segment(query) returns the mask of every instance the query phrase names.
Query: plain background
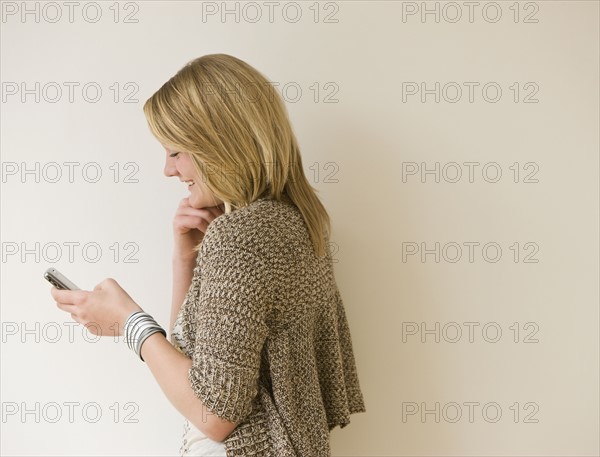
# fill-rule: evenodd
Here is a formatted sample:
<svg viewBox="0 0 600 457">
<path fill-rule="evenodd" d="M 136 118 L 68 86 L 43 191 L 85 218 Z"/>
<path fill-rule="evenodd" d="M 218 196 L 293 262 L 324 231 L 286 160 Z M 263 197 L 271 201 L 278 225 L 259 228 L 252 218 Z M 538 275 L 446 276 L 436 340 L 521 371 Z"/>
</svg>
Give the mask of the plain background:
<svg viewBox="0 0 600 457">
<path fill-rule="evenodd" d="M 114 277 L 146 311 L 167 327 L 171 298 L 172 219 L 179 200 L 188 194 L 184 185 L 163 175 L 165 153 L 149 132 L 141 107 L 147 98 L 188 61 L 203 54 L 226 53 L 241 58 L 286 89 L 286 104 L 302 151 L 305 171 L 332 216 L 335 272 L 347 312 L 367 413 L 353 415 L 349 427 L 331 432 L 334 456 L 598 455 L 598 111 L 598 3 L 593 1 L 479 2 L 471 21 L 465 3 L 365 1 L 279 3 L 270 22 L 268 5 L 259 2 L 260 21 L 246 3 L 152 2 L 99 2 L 102 18 L 92 23 L 98 8 L 80 1 L 70 23 L 66 4 L 58 2 L 62 17 L 44 3 L 27 2 L 27 9 L 40 9 L 40 16 L 3 13 L 1 37 L 2 121 L 2 272 L 1 276 L 3 455 L 177 455 L 181 441 L 183 418 L 168 402 L 146 366 L 120 342 L 105 338 L 98 342 L 79 325 L 68 335 L 70 316 L 55 307 L 41 273 L 50 265 L 60 269 L 82 288 L 90 289 L 107 277 Z M 402 96 L 407 82 L 430 90 L 440 83 L 439 102 L 434 94 Z M 239 16 L 203 15 L 203 8 L 238 8 Z M 414 7 L 440 10 L 439 22 L 431 15 L 401 15 Z M 97 166 L 103 173 L 98 183 L 86 182 L 81 171 L 85 165 L 92 180 Z M 90 98 L 98 86 L 103 93 L 95 104 L 81 94 L 85 84 Z M 72 183 L 65 162 L 77 162 Z M 39 167 L 41 178 L 21 172 Z M 477 163 L 470 183 L 467 162 Z M 470 102 L 466 83 L 477 84 Z M 21 99 L 22 84 L 34 92 Z M 440 174 L 420 174 L 425 169 L 434 170 L 438 163 Z M 414 163 L 418 174 L 402 175 Z M 474 243 L 472 262 L 465 243 Z M 66 88 L 76 83 L 72 102 Z M 64 175 L 53 183 L 57 165 Z M 402 256 L 413 245 L 419 254 Z M 454 183 L 457 165 L 463 176 Z M 454 103 L 457 86 L 464 92 Z M 293 23 L 298 7 L 303 17 Z M 94 262 L 96 246 L 103 250 Z"/>
</svg>

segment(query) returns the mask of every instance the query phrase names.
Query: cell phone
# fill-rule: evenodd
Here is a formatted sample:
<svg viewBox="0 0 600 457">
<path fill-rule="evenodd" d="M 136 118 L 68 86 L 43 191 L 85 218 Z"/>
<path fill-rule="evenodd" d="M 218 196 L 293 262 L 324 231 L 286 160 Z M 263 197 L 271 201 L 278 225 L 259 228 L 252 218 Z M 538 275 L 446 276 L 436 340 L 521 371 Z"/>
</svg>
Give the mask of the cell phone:
<svg viewBox="0 0 600 457">
<path fill-rule="evenodd" d="M 80 288 L 78 287 L 64 275 L 54 268 L 48 268 L 44 274 L 44 278 L 47 280 L 57 288 L 59 289 L 74 290 L 80 290 Z"/>
</svg>

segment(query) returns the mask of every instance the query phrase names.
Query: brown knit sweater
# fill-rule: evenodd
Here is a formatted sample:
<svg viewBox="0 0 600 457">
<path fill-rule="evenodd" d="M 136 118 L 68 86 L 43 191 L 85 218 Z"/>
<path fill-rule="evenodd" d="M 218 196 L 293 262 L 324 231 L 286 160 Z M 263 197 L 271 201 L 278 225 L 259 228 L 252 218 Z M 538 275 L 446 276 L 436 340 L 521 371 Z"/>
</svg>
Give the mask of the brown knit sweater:
<svg viewBox="0 0 600 457">
<path fill-rule="evenodd" d="M 296 206 L 264 197 L 247 206 L 219 216 L 210 223 L 198 255 L 192 282 L 179 314 L 183 339 L 191 350 L 186 355 L 193 360 L 188 377 L 195 394 L 216 415 L 232 422 L 241 421 L 224 442 L 227 457 L 330 457 L 329 433 L 337 424 L 342 428 L 350 423 L 350 414 L 366 411 L 357 374 L 349 329 L 342 300 L 335 281 L 331 256 L 316 258 L 302 215 Z"/>
</svg>

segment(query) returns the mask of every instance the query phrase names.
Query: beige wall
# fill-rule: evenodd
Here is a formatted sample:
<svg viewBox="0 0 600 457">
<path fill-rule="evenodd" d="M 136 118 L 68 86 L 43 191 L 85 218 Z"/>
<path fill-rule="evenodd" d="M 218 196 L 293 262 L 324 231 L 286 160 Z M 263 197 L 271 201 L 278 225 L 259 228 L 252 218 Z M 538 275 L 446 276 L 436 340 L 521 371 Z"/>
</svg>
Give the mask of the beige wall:
<svg viewBox="0 0 600 457">
<path fill-rule="evenodd" d="M 286 88 L 286 102 L 302 149 L 305 170 L 332 214 L 336 277 L 346 306 L 367 413 L 352 415 L 352 424 L 331 434 L 334 456 L 463 455 L 599 455 L 598 438 L 598 3 L 593 1 L 477 2 L 471 13 L 466 2 L 348 2 L 297 3 L 302 16 L 296 23 L 294 2 L 279 2 L 270 24 L 268 5 L 238 3 L 239 16 L 220 17 L 221 2 L 139 2 L 119 5 L 117 23 L 110 3 L 81 2 L 69 23 L 69 6 L 26 3 L 34 13 L 21 17 L 22 2 L 4 2 L 1 43 L 2 109 L 2 355 L 3 453 L 13 455 L 174 455 L 179 449 L 182 419 L 167 401 L 144 364 L 120 344 L 107 339 L 91 343 L 79 326 L 69 335 L 69 317 L 54 306 L 41 275 L 46 267 L 55 265 L 83 288 L 91 288 L 105 277 L 115 277 L 145 309 L 166 325 L 170 306 L 171 217 L 186 189 L 162 176 L 163 152 L 149 133 L 141 109 L 144 100 L 187 61 L 202 54 L 224 52 L 240 57 Z M 72 183 L 65 162 L 77 162 Z M 68 421 L 68 402 L 75 402 L 73 423 Z M 75 243 L 73 263 L 69 262 L 68 242 Z M 423 7 L 440 14 L 421 17 Z M 21 99 L 24 82 L 33 92 Z M 68 84 L 77 84 L 70 104 Z M 38 165 L 41 177 L 25 173 Z M 64 175 L 54 184 L 57 167 Z M 98 86 L 103 94 L 92 104 Z M 115 184 L 114 162 L 120 173 Z M 97 245 L 103 253 L 94 261 Z"/>
</svg>

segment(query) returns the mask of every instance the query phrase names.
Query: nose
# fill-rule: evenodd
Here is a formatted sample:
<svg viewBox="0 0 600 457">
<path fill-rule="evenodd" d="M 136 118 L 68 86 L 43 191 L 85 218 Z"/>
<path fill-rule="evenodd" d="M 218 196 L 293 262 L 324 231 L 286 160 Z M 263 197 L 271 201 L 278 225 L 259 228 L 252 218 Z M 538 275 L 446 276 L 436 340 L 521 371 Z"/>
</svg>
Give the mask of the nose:
<svg viewBox="0 0 600 457">
<path fill-rule="evenodd" d="M 174 158 L 169 157 L 169 153 L 167 153 L 167 157 L 165 162 L 165 166 L 163 171 L 165 176 L 167 177 L 171 177 L 176 176 L 179 174 L 177 169 L 175 165 L 175 158 L 173 157 Z"/>
</svg>

